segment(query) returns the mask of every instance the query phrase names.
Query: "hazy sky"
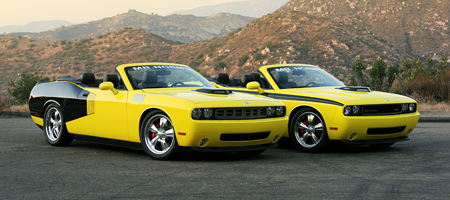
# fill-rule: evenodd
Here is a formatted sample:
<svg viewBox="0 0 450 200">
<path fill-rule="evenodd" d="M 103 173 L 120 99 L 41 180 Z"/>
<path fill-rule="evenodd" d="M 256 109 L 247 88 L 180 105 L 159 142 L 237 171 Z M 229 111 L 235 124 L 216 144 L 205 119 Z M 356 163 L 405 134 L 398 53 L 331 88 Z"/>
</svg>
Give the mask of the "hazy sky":
<svg viewBox="0 0 450 200">
<path fill-rule="evenodd" d="M 60 20 L 65 20 L 74 23 L 82 23 L 109 17 L 126 12 L 130 9 L 135 9 L 140 12 L 147 13 L 156 13 L 160 15 L 165 15 L 177 10 L 184 9 L 190 9 L 202 6 L 210 5 L 214 5 L 227 2 L 245 1 L 243 0 L 0 0 L 0 26 L 20 25 L 24 25 L 30 22 L 37 21 Z"/>
</svg>

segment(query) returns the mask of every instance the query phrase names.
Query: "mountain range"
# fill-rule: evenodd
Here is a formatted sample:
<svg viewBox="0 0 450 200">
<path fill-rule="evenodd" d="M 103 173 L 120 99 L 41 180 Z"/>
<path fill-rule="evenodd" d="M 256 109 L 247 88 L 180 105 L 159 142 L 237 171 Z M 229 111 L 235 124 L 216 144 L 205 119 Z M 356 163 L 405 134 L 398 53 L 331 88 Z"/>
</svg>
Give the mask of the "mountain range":
<svg viewBox="0 0 450 200">
<path fill-rule="evenodd" d="M 362 1 L 346 0 L 343 7 L 338 1 L 308 0 L 292 0 L 274 12 L 264 16 L 220 37 L 184 44 L 170 40 L 149 32 L 142 28 L 123 28 L 117 31 L 100 35 L 89 39 L 53 41 L 7 36 L 0 37 L 0 70 L 5 73 L 0 74 L 0 94 L 5 95 L 7 82 L 16 79 L 21 72 L 33 73 L 38 72 L 43 75 L 56 78 L 66 75 L 77 77 L 83 72 L 95 72 L 99 78 L 108 73 L 114 73 L 114 69 L 118 64 L 140 62 L 171 62 L 189 65 L 204 75 L 211 76 L 219 72 L 226 72 L 235 78 L 257 70 L 262 65 L 282 63 L 306 63 L 320 66 L 344 82 L 351 71 L 350 67 L 357 56 L 368 62 L 377 57 L 383 55 L 390 66 L 401 59 L 416 58 L 426 59 L 430 54 L 438 56 L 448 49 L 449 38 L 447 29 L 448 23 L 444 17 L 448 15 L 443 10 L 450 2 L 433 0 L 389 1 L 366 0 Z M 422 13 L 414 10 L 426 8 L 426 18 Z M 141 13 L 126 13 L 132 16 L 141 16 Z M 182 20 L 190 16 L 175 15 Z M 417 26 L 417 22 L 421 22 L 421 26 Z"/>
<path fill-rule="evenodd" d="M 1 26 L 0 29 L 0 34 L 16 33 L 21 32 L 29 32 L 27 33 L 36 32 L 40 32 L 56 28 L 62 26 L 68 26 L 73 24 L 73 23 L 63 20 L 52 20 L 50 21 L 44 21 L 32 22 L 25 24 L 27 25 L 9 26 Z"/>
<path fill-rule="evenodd" d="M 168 16 L 162 16 L 154 14 L 147 14 L 139 12 L 131 8 L 129 12 L 95 21 L 65 27 L 61 27 L 38 33 L 26 35 L 26 37 L 51 41 L 68 40 L 92 38 L 100 35 L 117 31 L 125 27 L 130 27 L 134 29 L 142 28 L 147 31 L 161 36 L 170 40 L 186 43 L 219 37 L 247 24 L 255 18 L 226 13 L 219 13 L 206 17 L 199 17 L 191 15 L 180 15 L 176 14 Z"/>
<path fill-rule="evenodd" d="M 250 0 L 252 1 L 247 1 L 229 2 L 216 5 L 199 7 L 187 10 L 178 10 L 171 13 L 172 14 L 190 15 L 201 16 L 208 16 L 212 15 L 216 13 L 224 12 L 229 13 L 258 18 L 271 13 L 282 6 L 290 0 Z"/>
</svg>

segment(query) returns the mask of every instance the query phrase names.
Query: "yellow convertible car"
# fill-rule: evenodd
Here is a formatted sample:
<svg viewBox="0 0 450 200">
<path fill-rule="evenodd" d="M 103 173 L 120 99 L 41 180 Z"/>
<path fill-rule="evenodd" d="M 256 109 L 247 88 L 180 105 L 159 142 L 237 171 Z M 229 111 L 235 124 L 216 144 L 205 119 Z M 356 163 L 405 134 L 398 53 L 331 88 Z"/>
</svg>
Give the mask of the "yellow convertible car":
<svg viewBox="0 0 450 200">
<path fill-rule="evenodd" d="M 323 150 L 330 140 L 338 140 L 348 143 L 362 145 L 366 144 L 379 147 L 386 147 L 400 141 L 409 140 L 409 136 L 414 129 L 418 122 L 419 114 L 416 101 L 405 96 L 395 94 L 373 91 L 367 87 L 354 87 L 346 86 L 334 77 L 316 66 L 300 64 L 276 65 L 264 66 L 259 69 L 260 74 L 256 73 L 245 75 L 240 79 L 230 79 L 227 73 L 218 73 L 213 80 L 222 88 L 231 88 L 234 92 L 259 93 L 282 101 L 286 106 L 286 111 L 289 118 L 289 123 L 284 130 L 283 137 L 289 137 L 300 150 L 307 152 L 315 152 Z"/>
<path fill-rule="evenodd" d="M 75 139 L 143 149 L 147 154 L 156 159 L 169 159 L 175 157 L 183 147 L 200 151 L 221 152 L 234 152 L 250 154 L 258 154 L 269 148 L 277 146 L 277 142 L 281 137 L 284 131 L 279 126 L 287 126 L 288 121 L 284 104 L 279 101 L 263 96 L 235 93 L 227 89 L 217 88 L 205 78 L 187 66 L 175 64 L 157 63 L 139 63 L 122 65 L 116 68 L 117 74 L 107 74 L 101 79 L 96 79 L 93 73 L 82 73 L 79 79 L 69 76 L 63 77 L 54 82 L 38 83 L 33 89 L 30 95 L 29 106 L 32 118 L 37 125 L 43 130 L 48 143 L 55 146 L 68 145 Z"/>
</svg>

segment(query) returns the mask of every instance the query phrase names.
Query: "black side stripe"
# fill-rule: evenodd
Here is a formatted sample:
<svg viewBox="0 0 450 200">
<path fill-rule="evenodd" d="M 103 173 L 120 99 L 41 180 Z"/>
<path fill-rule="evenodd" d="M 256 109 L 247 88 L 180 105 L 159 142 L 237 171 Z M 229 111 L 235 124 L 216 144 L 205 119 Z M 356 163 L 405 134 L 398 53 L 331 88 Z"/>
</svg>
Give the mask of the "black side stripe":
<svg viewBox="0 0 450 200">
<path fill-rule="evenodd" d="M 328 104 L 340 106 L 341 106 L 345 105 L 341 103 L 336 101 L 325 99 L 320 98 L 303 96 L 297 95 L 277 94 L 269 93 L 269 97 L 274 98 L 280 100 L 284 100 L 303 101 L 312 102 Z M 238 92 L 252 94 L 259 94 L 259 92 L 248 91 L 234 90 L 232 91 Z"/>
<path fill-rule="evenodd" d="M 335 105 L 340 106 L 342 106 L 345 105 L 341 103 L 336 101 L 325 99 L 320 98 L 310 97 L 303 96 L 293 95 L 277 94 L 275 98 L 276 99 L 289 100 L 300 101 L 304 101 L 321 103 Z"/>
</svg>

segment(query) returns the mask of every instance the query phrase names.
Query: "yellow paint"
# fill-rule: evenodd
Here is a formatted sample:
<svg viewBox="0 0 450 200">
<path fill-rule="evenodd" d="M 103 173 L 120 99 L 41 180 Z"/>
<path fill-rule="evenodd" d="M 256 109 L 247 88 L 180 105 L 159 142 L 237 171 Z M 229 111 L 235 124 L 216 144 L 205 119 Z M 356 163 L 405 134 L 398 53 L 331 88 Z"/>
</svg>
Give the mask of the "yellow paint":
<svg viewBox="0 0 450 200">
<path fill-rule="evenodd" d="M 40 118 L 35 116 L 31 116 L 32 119 L 35 123 L 36 124 L 40 126 L 43 126 L 43 118 Z"/>
<path fill-rule="evenodd" d="M 129 64 L 118 66 L 117 69 L 127 89 L 114 91 L 111 82 L 102 83 L 99 88 L 82 88 L 90 92 L 86 102 L 88 115 L 66 123 L 69 132 L 77 134 L 135 142 L 140 142 L 139 132 L 140 128 L 140 122 L 150 110 L 159 110 L 168 116 L 171 120 L 176 133 L 181 132 L 187 135 L 176 134 L 179 146 L 194 147 L 199 147 L 200 140 L 207 139 L 206 147 L 224 147 L 269 144 L 277 141 L 285 130 L 279 127 L 287 126 L 287 117 L 264 119 L 236 120 L 192 120 L 191 115 L 193 108 L 253 107 L 272 106 L 284 106 L 282 102 L 260 95 L 250 95 L 235 93 L 227 95 L 217 94 L 208 94 L 192 91 L 199 88 L 191 87 L 175 87 L 133 90 L 128 78 L 125 74 L 125 68 L 132 66 L 161 65 L 181 66 L 185 65 L 158 63 L 143 63 L 139 64 Z M 270 136 L 266 139 L 238 142 L 226 142 L 220 141 L 220 134 L 225 133 L 243 134 L 260 132 L 270 132 Z"/>
<path fill-rule="evenodd" d="M 294 100 L 278 99 L 286 105 L 287 116 L 293 117 L 297 110 L 303 107 L 313 108 L 321 114 L 327 127 L 335 127 L 339 130 L 327 130 L 330 140 L 349 140 L 349 136 L 354 133 L 357 133 L 356 138 L 351 140 L 363 140 L 384 139 L 400 137 L 408 135 L 417 125 L 420 114 L 416 111 L 416 113 L 395 115 L 373 116 L 343 116 L 343 108 L 348 105 L 392 104 L 409 103 L 417 103 L 412 98 L 400 95 L 382 92 L 357 92 L 336 90 L 335 87 L 322 87 L 304 88 L 280 89 L 272 78 L 267 69 L 275 67 L 292 66 L 302 66 L 315 67 L 315 66 L 299 64 L 287 64 L 283 65 L 278 65 L 262 66 L 259 70 L 267 79 L 270 84 L 274 89 L 266 89 L 263 91 L 271 96 L 275 95 L 290 95 L 317 98 L 336 101 L 344 105 L 341 106 L 317 102 Z M 398 127 L 404 126 L 408 127 L 401 133 L 385 135 L 367 135 L 366 133 L 368 128 L 385 128 Z M 235 87 L 229 87 L 234 91 L 249 91 L 249 88 Z M 283 135 L 285 137 L 289 137 L 289 127 L 285 125 Z M 249 87 L 254 90 L 254 84 Z M 389 102 L 385 101 L 389 98 Z"/>
</svg>

